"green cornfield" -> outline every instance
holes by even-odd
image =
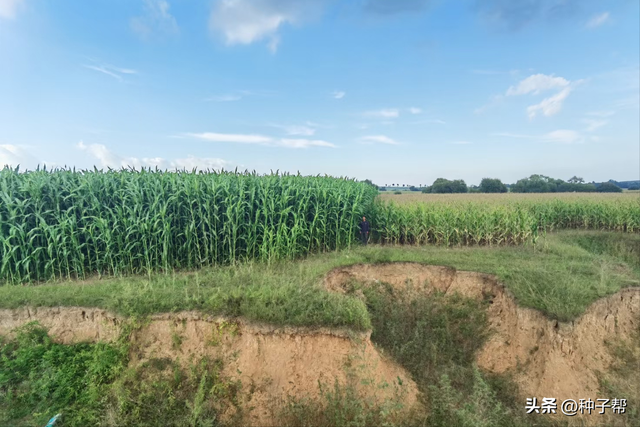
[[[490,245],[535,243],[540,233],[566,228],[640,232],[640,203],[637,199],[518,200],[507,203],[451,202],[397,204],[376,199],[377,189],[365,183],[343,178],[226,172],[168,172],[145,170],[98,171],[42,170],[23,172],[6,167],[0,171],[0,283],[25,283],[67,278],[85,278],[91,275],[147,274],[225,264],[247,260],[269,261],[295,258],[314,252],[328,251],[348,247],[357,241],[359,219],[366,214],[372,226],[371,242],[386,244]]]
[[[562,229],[604,230],[626,232],[640,232],[640,199],[629,198],[604,201],[598,199],[566,200],[558,199],[546,200],[516,201],[504,204],[476,202],[462,202],[455,200],[450,203],[445,202],[398,204],[378,201],[374,206],[372,217],[374,226],[373,240],[378,243],[405,244],[482,245],[535,243],[541,233]]]
[[[21,173],[6,167],[0,173],[0,282],[29,282],[65,278],[84,278],[91,274],[114,275],[197,268],[249,259],[270,260],[292,258],[316,251],[327,251],[349,246],[357,235],[358,218],[370,208],[377,192],[375,188],[354,180],[325,177],[309,177],[275,174],[260,176],[253,173],[219,172],[106,171],[39,170]]]

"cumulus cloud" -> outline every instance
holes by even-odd
[[[390,118],[395,118],[399,117],[400,113],[398,109],[382,109],[380,110],[368,111],[363,114],[368,117],[381,118],[389,119]]]
[[[104,144],[86,144],[82,141],[75,146],[80,150],[86,152],[91,157],[99,162],[96,166],[115,169],[132,167],[138,169],[143,167],[156,168],[164,170],[170,170],[183,169],[192,170],[195,168],[202,170],[213,169],[220,169],[230,166],[230,162],[217,158],[204,158],[191,155],[185,158],[177,158],[170,161],[160,157],[145,158],[123,157],[111,151]]]
[[[393,139],[384,135],[371,135],[369,136],[365,136],[360,138],[359,140],[363,143],[378,143],[394,145],[398,145],[399,143]]]
[[[414,115],[422,113],[422,109],[416,107],[412,107],[408,109],[409,112]]]
[[[250,44],[264,39],[268,39],[268,47],[273,53],[277,50],[280,40],[278,29],[285,24],[297,24],[320,14],[325,2],[324,0],[219,0],[213,7],[209,21],[209,27],[211,31],[222,34],[228,45],[243,44]]]
[[[527,108],[528,115],[530,119],[534,118],[539,112],[543,112],[541,113],[545,116],[549,116],[553,115],[557,113],[561,110],[563,102],[567,98],[571,91],[571,88],[565,88],[557,94],[548,98],[543,99],[539,104],[532,105]]]
[[[169,2],[165,0],[143,0],[144,4],[144,10],[142,15],[131,19],[130,24],[131,29],[141,37],[146,39],[155,34],[166,34],[171,35],[179,33],[179,27],[173,15],[169,12],[170,6]]]
[[[13,19],[16,15],[18,10],[21,6],[24,0],[0,0],[0,18]]]
[[[603,12],[605,13],[598,14],[594,16],[587,22],[586,27],[592,29],[600,26],[607,22],[609,20],[610,16],[609,12]]]
[[[364,4],[364,10],[369,13],[381,15],[394,15],[409,12],[419,12],[427,8],[430,3],[430,0],[366,0]]]
[[[346,92],[342,91],[335,91],[330,95],[335,99],[343,99],[346,94]]]
[[[292,148],[327,147],[335,147],[335,145],[329,142],[321,140],[300,139],[273,138],[268,136],[249,134],[226,134],[205,132],[203,133],[187,133],[186,136],[212,142],[226,142],[246,144],[253,144],[277,147]]]

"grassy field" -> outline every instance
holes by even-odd
[[[350,250],[314,255],[300,261],[283,261],[271,264],[250,262],[228,267],[208,268],[190,272],[56,282],[35,286],[0,286],[0,308],[14,308],[26,305],[43,306],[98,306],[126,315],[138,315],[194,309],[216,314],[241,315],[253,320],[302,326],[345,326],[360,330],[369,329],[371,324],[364,305],[360,300],[326,292],[320,284],[322,277],[333,268],[361,263],[377,263],[405,261],[448,266],[461,270],[484,272],[497,275],[514,294],[519,304],[538,309],[555,319],[570,320],[578,316],[596,299],[613,293],[624,287],[640,284],[640,235],[605,232],[586,232],[566,231],[549,235],[534,246],[469,247],[451,248],[435,246],[381,246],[355,247]]]

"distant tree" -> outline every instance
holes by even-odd
[[[410,186],[409,189],[411,191],[420,191],[420,189],[419,188],[414,186]]]
[[[605,182],[597,186],[597,191],[600,192],[622,192],[622,189],[616,185],[610,182]]]
[[[428,193],[466,193],[468,190],[466,183],[462,180],[455,180],[451,181],[443,178],[437,178],[431,186],[427,187],[423,192]]]
[[[584,183],[584,179],[580,177],[574,176],[567,181],[569,183],[576,184],[580,184]]]
[[[400,195],[403,193],[400,191],[395,191],[394,194],[396,195]]]
[[[367,179],[366,178],[363,182],[367,184],[376,188],[378,188],[378,186],[374,184],[371,180]]]
[[[555,192],[593,192],[597,191],[595,184],[576,183],[572,183],[566,182],[559,184]]]
[[[478,192],[487,193],[506,193],[508,190],[505,184],[502,183],[500,179],[483,178],[478,188]]]
[[[519,180],[509,188],[512,192],[527,193],[539,193],[556,192],[559,185],[565,182],[559,179],[555,179],[542,175],[534,174],[527,178]]]
[[[387,191],[386,187],[379,187],[378,190],[381,191]]]
[[[628,190],[640,190],[640,184],[630,184],[628,188]]]

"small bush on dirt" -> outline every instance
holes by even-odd
[[[402,420],[398,418],[398,412],[404,407],[399,399],[394,399],[378,405],[371,399],[366,399],[361,396],[353,384],[341,385],[335,380],[333,387],[328,387],[324,384],[319,384],[320,390],[320,399],[314,400],[306,398],[298,398],[290,397],[286,403],[279,417],[279,425],[295,427],[345,426],[354,427],[377,426],[400,426],[411,420]]]
[[[226,381],[221,377],[222,363],[219,359],[214,361],[205,358],[183,370],[175,361],[153,359],[139,367],[129,369],[117,380],[112,389],[107,412],[107,426],[147,426],[152,427],[164,425],[179,427],[212,427],[220,425],[219,413],[233,407],[238,415],[236,398],[240,384]]]

